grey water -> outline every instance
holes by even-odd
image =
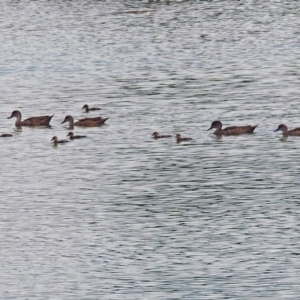
[[[0,104],[0,133],[13,133],[13,138],[1,138],[0,237],[0,299],[292,299],[299,299],[300,265],[300,212],[299,181],[300,137],[282,138],[281,133],[274,131],[281,122],[292,128],[300,126],[300,3],[296,1],[257,0],[233,1],[115,1],[9,0],[0,2]],[[64,140],[69,131],[62,119],[70,113],[76,120],[89,116],[110,117],[104,126],[92,128],[75,128],[74,133],[88,137],[54,147],[50,140],[54,136]],[[221,120],[224,125],[258,125],[254,134],[217,139],[207,130],[213,120]],[[14,109],[21,110],[24,119],[34,116],[55,114],[51,122],[52,128],[15,128],[14,119],[7,119]],[[191,142],[176,144],[175,133],[194,138]],[[174,136],[168,139],[153,140],[150,135],[155,131]],[[85,104],[103,108],[87,115],[80,108]]]

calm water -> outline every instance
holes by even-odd
[[[141,1],[12,1],[0,2],[0,20],[1,132],[13,133],[13,138],[1,139],[0,299],[299,299],[300,264],[299,257],[300,222],[299,181],[300,137],[281,138],[281,134],[273,132],[280,123],[286,123],[290,128],[299,126],[300,46],[300,3],[295,1],[187,1],[164,3]],[[106,125],[99,128],[77,128],[74,134],[86,134],[88,138],[53,147],[50,140],[54,135],[64,139],[69,129],[60,123],[68,113],[78,119],[87,115],[80,110],[84,103],[102,107],[101,116],[109,118]],[[254,135],[215,139],[207,130],[215,119],[221,119],[224,125],[259,125]],[[21,110],[24,118],[53,113],[52,128],[23,128],[22,132],[15,129],[13,119],[6,119],[15,108]],[[193,138],[192,142],[176,144],[174,138],[156,141],[150,139],[153,131],[174,135],[179,132]]]

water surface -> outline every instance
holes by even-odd
[[[0,299],[298,299],[300,274],[299,251],[299,157],[300,137],[281,138],[281,134],[273,132],[281,122],[291,127],[299,127],[300,4],[295,1],[183,1],[179,2],[115,1],[27,1],[0,2],[0,20],[1,132],[13,133],[13,138],[1,139],[1,262]],[[99,128],[75,128],[74,133],[89,136],[54,148],[50,141],[52,137],[66,138],[69,129],[62,122],[67,113],[78,119],[87,115],[80,109],[85,103],[103,108],[99,115],[109,118],[106,125]],[[254,135],[217,139],[207,131],[212,121],[221,119],[225,126],[259,124]],[[51,128],[25,128],[16,131],[13,119],[7,119],[14,109],[19,109],[25,118],[36,115],[55,114]],[[192,142],[177,144],[174,139],[151,140],[152,131],[173,135],[177,133],[194,138]]]

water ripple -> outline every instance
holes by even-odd
[[[1,139],[2,158],[1,195],[2,271],[0,293],[2,299],[39,299],[59,297],[65,299],[251,299],[299,299],[298,227],[299,219],[298,207],[299,139],[295,137],[282,138],[280,133],[274,131],[281,122],[292,128],[298,127],[299,46],[299,3],[287,1],[113,1],[39,1],[23,0],[0,2],[1,79],[2,101],[1,132],[13,133],[13,138]],[[106,125],[99,128],[76,128],[75,133],[89,136],[85,139],[53,147],[50,140],[55,135],[65,139],[69,129],[60,123],[68,113],[76,119],[88,116],[80,108],[86,103],[101,107],[101,111],[88,114],[109,117]],[[254,135],[216,138],[207,130],[213,120],[221,119],[224,126],[259,124]],[[55,114],[51,128],[25,128],[16,131],[13,119],[7,119],[14,109],[19,109],[25,118],[36,115]],[[171,139],[151,140],[152,131],[173,135]],[[176,133],[192,137],[194,141],[178,144],[175,140]]]

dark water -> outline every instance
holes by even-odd
[[[300,3],[296,1],[184,1],[171,3],[139,1],[21,1],[0,2],[0,20],[1,132],[13,133],[13,138],[1,139],[1,185],[0,254],[1,260],[0,299],[299,299],[300,264],[299,259],[299,181],[300,137],[281,138],[281,134],[273,132],[281,122],[292,128],[299,126],[300,46]],[[53,147],[50,140],[54,135],[64,139],[69,130],[61,122],[68,113],[78,119],[87,115],[80,110],[84,103],[102,107],[101,116],[109,118],[106,125],[99,128],[77,128],[75,134],[86,134],[88,138]],[[254,135],[216,139],[207,131],[212,121],[220,118],[225,126],[259,124]],[[36,115],[55,114],[51,128],[23,128],[22,132],[15,129],[13,119],[7,120],[13,109],[19,109],[25,118]],[[193,138],[192,142],[176,144],[175,138],[156,141],[150,138],[154,130],[166,135],[179,133]]]

